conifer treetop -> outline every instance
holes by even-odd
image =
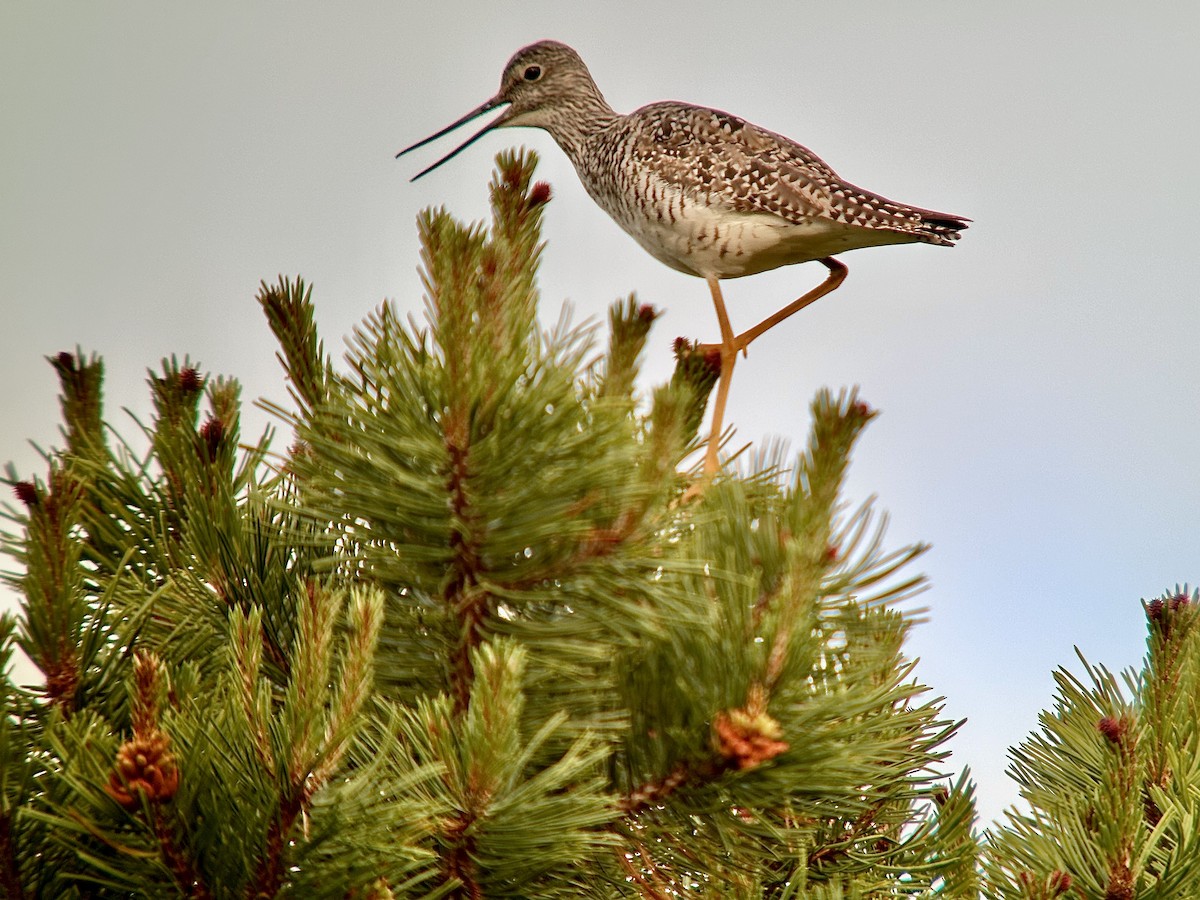
[[[18,618],[0,620],[0,655],[19,644],[47,677],[37,689],[2,682],[0,884],[13,897],[863,897],[975,897],[979,887],[972,783],[946,769],[951,722],[903,652],[922,578],[909,570],[924,546],[888,550],[874,505],[848,507],[841,493],[852,449],[875,414],[854,391],[817,393],[808,444],[791,462],[779,451],[714,482],[698,501],[683,502],[714,370],[689,342],[676,343],[677,369],[669,384],[642,389],[637,376],[657,314],[633,296],[613,304],[603,345],[595,325],[541,325],[536,277],[549,187],[534,180],[534,154],[515,151],[498,156],[488,226],[461,224],[443,209],[419,217],[426,315],[417,321],[385,301],[352,332],[343,360],[333,361],[316,331],[312,288],[297,278],[262,284],[257,298],[277,339],[291,403],[265,403],[293,434],[287,450],[241,441],[239,386],[172,357],[149,377],[154,409],[141,452],[103,422],[101,361],[58,356],[66,448],[49,454],[45,480],[17,478],[6,543],[24,601]]]

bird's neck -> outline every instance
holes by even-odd
[[[585,89],[579,91],[555,106],[542,126],[555,140],[573,162],[578,161],[587,140],[613,123],[620,117],[609,105],[595,85],[587,85]]]

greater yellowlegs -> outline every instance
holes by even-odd
[[[488,112],[506,106],[502,114],[448,154],[414,176],[413,181],[445,163],[494,128],[527,126],[545,129],[570,158],[588,194],[651,255],[672,268],[707,280],[722,333],[720,344],[701,346],[720,351],[721,369],[705,463],[706,476],[715,473],[730,380],[738,353],[770,328],[841,285],[848,269],[833,255],[864,247],[914,242],[951,246],[970,220],[892,201],[845,182],[808,148],[722,111],[678,102],[656,102],[623,116],[609,107],[579,55],[568,45],[546,40],[519,50],[504,68],[499,93],[451,125],[397,153],[401,157]],[[735,335],[725,309],[719,281],[813,260],[829,269],[828,277],[818,286],[752,328]]]

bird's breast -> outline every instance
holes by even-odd
[[[591,197],[652,256],[675,270],[702,277],[731,278],[754,274],[785,265],[821,258],[847,249],[840,225],[827,219],[815,218],[811,222],[793,223],[771,213],[733,209],[719,197],[688,189],[663,179],[648,165],[635,165],[626,159],[624,167],[590,167],[575,165],[582,182]]]

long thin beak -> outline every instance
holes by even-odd
[[[492,98],[448,126],[428,137],[398,152],[396,158],[428,144],[457,129],[463,125],[503,105],[508,101]],[[409,181],[415,181],[455,157],[485,134],[503,123],[507,117],[507,111],[477,132],[455,149],[412,177]]]

